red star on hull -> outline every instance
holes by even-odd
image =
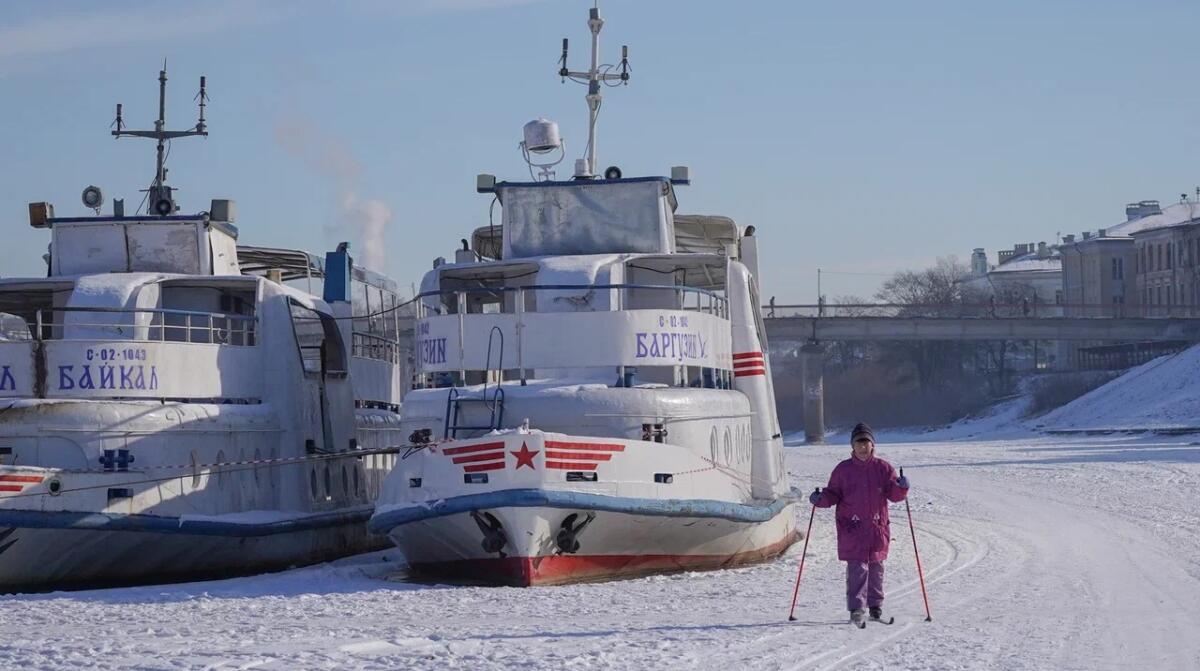
[[[523,441],[521,450],[509,452],[518,460],[514,470],[516,470],[526,465],[532,469],[537,470],[533,462],[533,457],[537,455],[541,451],[531,451]]]

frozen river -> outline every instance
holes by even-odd
[[[1200,598],[1200,448],[1188,437],[1091,436],[1066,438],[1030,435],[1005,438],[896,442],[882,435],[878,455],[905,469],[913,484],[911,500],[934,620],[926,623],[903,503],[892,506],[893,541],[885,609],[896,617],[895,625],[870,624],[861,632],[845,623],[842,564],[836,561],[832,510],[817,511],[795,622],[786,621],[801,543],[781,561],[729,571],[656,577],[625,582],[525,589],[411,585],[401,581],[394,553],[380,553],[272,575],[180,585],[0,597],[0,668],[424,669],[890,669],[1200,669],[1200,637],[1195,637]],[[788,448],[789,469],[798,488],[810,492],[849,451],[842,445]],[[810,510],[806,503],[798,512],[803,530]]]

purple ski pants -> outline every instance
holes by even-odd
[[[846,581],[848,610],[856,610],[865,608],[882,606],[884,595],[883,583],[884,577],[884,566],[882,562],[870,562],[848,561]]]

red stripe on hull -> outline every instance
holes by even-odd
[[[570,442],[546,440],[544,446],[548,449],[556,449],[579,450],[619,452],[624,451],[626,445],[620,444],[592,443],[580,442]]]
[[[502,441],[482,444],[447,448],[442,450],[443,454],[450,455],[477,452],[487,450],[503,450],[505,445]]]
[[[452,462],[456,464],[463,463],[468,463],[501,459],[504,457],[502,450],[473,455],[458,456],[453,458]]]
[[[735,377],[763,376],[767,375],[765,369],[759,368],[758,369],[744,370],[735,371]]]
[[[546,460],[544,465],[548,469],[567,470],[594,471],[598,465],[597,463],[570,462]]]
[[[764,356],[762,352],[748,352],[746,353],[734,353],[731,357],[735,360],[743,359],[754,358],[762,359]]]
[[[713,570],[772,559],[781,554],[801,536],[794,530],[789,536],[778,542],[760,549],[728,555],[557,555],[537,557],[510,557],[463,560],[434,563],[415,563],[410,566],[416,577],[523,587],[541,585],[551,585],[628,578],[652,574],[700,570]]]
[[[0,492],[22,492],[23,486],[21,485],[0,485]]]
[[[464,472],[469,473],[498,470],[505,469],[505,464],[504,460],[499,462],[478,464],[464,466]]]
[[[0,482],[41,483],[44,478],[40,476],[10,475],[0,475]]]
[[[610,453],[579,452],[571,451],[557,451],[548,449],[545,454],[546,458],[551,459],[583,460],[594,461],[608,461],[614,456]]]

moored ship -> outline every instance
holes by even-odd
[[[120,202],[104,216],[101,190],[89,186],[82,199],[96,216],[56,217],[48,203],[30,204],[30,223],[51,233],[47,277],[0,281],[0,590],[40,589],[232,575],[314,562],[380,547],[365,527],[381,482],[395,461],[400,437],[398,408],[409,378],[396,287],[390,280],[354,265],[345,244],[322,257],[289,250],[239,246],[233,201],[214,200],[207,212],[181,215],[165,179],[163,144],[174,138],[205,134],[203,78],[200,120],[192,130],[166,131],[164,118],[166,73],[160,73],[160,115],[154,131],[126,131],[119,108],[116,134],[158,139],[158,163],[145,214],[126,215]]]
[[[676,215],[676,187],[690,182],[687,168],[673,168],[670,177],[623,178],[616,167],[596,175],[594,126],[601,82],[628,80],[625,62],[606,74],[596,65],[600,17],[592,8],[592,69],[583,73],[567,71],[565,40],[562,75],[589,81],[589,148],[571,180],[555,181],[550,165],[534,157],[563,149],[556,125],[541,119],[526,125],[523,150],[542,178],[527,182],[502,182],[481,174],[476,190],[493,195],[502,210],[501,224],[479,228],[452,262],[438,265],[424,277],[418,302],[415,356],[420,388],[409,393],[402,409],[404,430],[418,442],[386,479],[370,529],[391,536],[418,576],[526,586],[614,578],[666,571],[721,568],[778,556],[795,540],[794,501],[786,477],[758,292],[758,237],[725,216]]]

